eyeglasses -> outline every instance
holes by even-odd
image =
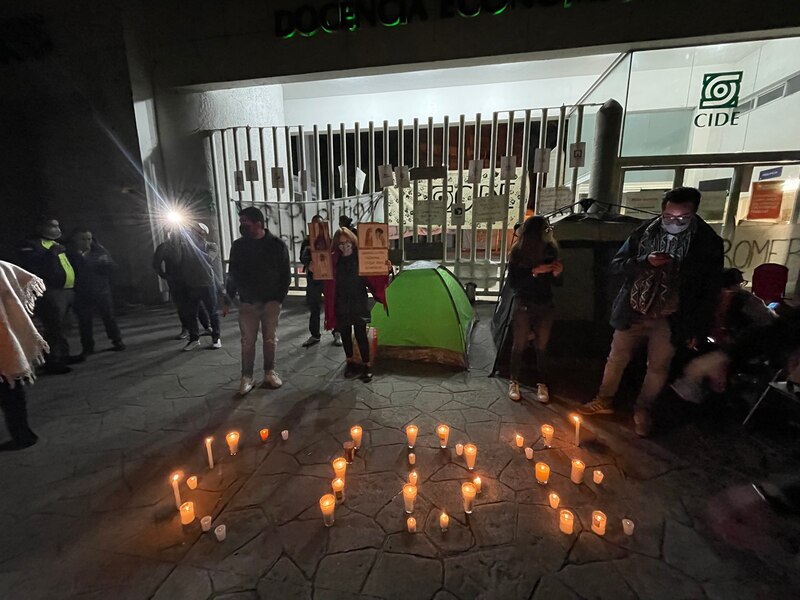
[[[339,248],[343,248],[352,247],[353,244],[350,242],[342,242],[344,243],[339,243],[338,246]]]
[[[682,225],[687,223],[691,221],[694,216],[693,214],[689,215],[681,215],[679,216],[666,214],[662,214],[661,219],[662,217],[663,222],[669,224],[678,224]]]

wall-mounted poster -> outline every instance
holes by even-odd
[[[389,237],[388,226],[384,223],[358,223],[359,262],[359,275],[386,275],[388,271],[388,241]]]
[[[311,222],[308,225],[312,259],[310,267],[315,280],[328,280],[333,279],[333,275],[331,255],[331,250],[332,244],[330,236],[329,224],[325,221]]]
[[[748,220],[769,219],[778,219],[780,215],[781,206],[783,198],[783,180],[774,180],[772,181],[762,181],[753,183],[751,192],[749,209],[747,218]]]

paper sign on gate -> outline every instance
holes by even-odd
[[[451,210],[451,225],[456,226],[463,226],[465,223],[465,205],[462,203],[453,203]]]
[[[559,209],[572,204],[573,197],[572,190],[567,187],[554,187],[552,188],[544,188],[540,189],[537,201],[536,208],[537,214],[545,214],[552,213]]]
[[[778,219],[780,216],[780,211],[783,198],[783,190],[784,180],[773,180],[753,183],[751,192],[747,220],[770,219]]]
[[[284,171],[282,167],[273,167],[271,170],[272,187],[275,189],[285,189],[285,176]]]
[[[343,191],[345,190],[345,186],[347,182],[346,179],[346,175],[345,170],[343,165],[338,165],[339,183],[339,188]]]
[[[583,167],[585,166],[586,150],[586,142],[579,142],[570,144],[570,153],[569,166],[570,168]]]
[[[477,159],[469,161],[469,166],[467,182],[473,184],[480,183],[482,175],[483,165],[483,159]]]
[[[242,170],[236,170],[234,173],[234,191],[239,192],[244,191],[245,187],[244,178],[244,174]]]
[[[535,150],[534,161],[534,167],[533,171],[536,173],[548,173],[549,171],[551,150],[548,148],[538,148]]]
[[[253,160],[245,160],[244,163],[245,176],[247,181],[258,181],[259,179],[257,161]]]
[[[378,167],[379,182],[381,187],[384,188],[389,187],[394,185],[394,179],[393,168],[391,164],[386,164]]]
[[[360,168],[356,166],[355,179],[355,184],[357,193],[359,194],[363,193],[364,186],[366,179],[366,173]]]
[[[358,237],[359,249],[358,253],[359,263],[359,275],[386,275],[389,269],[388,246],[388,240],[389,236],[388,227],[385,223],[358,223]]]
[[[498,221],[502,221],[508,213],[508,201],[504,196],[495,195],[491,196],[486,196],[475,199],[473,206],[473,223],[485,223],[490,224]]]
[[[645,219],[656,214],[661,214],[661,201],[666,190],[642,190],[638,192],[623,193],[624,214],[632,216],[641,219]]]
[[[512,156],[507,156],[501,157],[500,178],[503,180],[512,180],[516,179],[516,156],[510,155]]]
[[[311,189],[311,184],[310,173],[306,170],[301,170],[298,176],[299,180],[299,189],[304,192]]]
[[[410,175],[408,166],[398,166],[395,170],[396,186],[399,188],[407,188],[411,187]]]
[[[414,206],[416,221],[418,225],[426,225],[430,223],[432,225],[443,225],[443,215],[445,208],[444,201],[428,201],[418,200]]]

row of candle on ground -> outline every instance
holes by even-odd
[[[230,431],[225,437],[229,451],[232,456],[237,454],[238,452],[241,435],[238,431]],[[205,445],[209,469],[213,469],[215,464],[212,449],[213,436],[205,438]],[[259,431],[259,436],[262,443],[266,443],[269,436],[269,429],[264,428]],[[284,430],[280,433],[284,441],[288,440],[289,434],[289,430]]]
[[[440,448],[445,449],[448,443],[450,430],[449,426],[443,424],[439,424],[436,429],[440,442]],[[554,427],[548,424],[541,425],[541,432],[546,448],[551,446],[554,433]],[[406,432],[409,448],[414,448],[419,430],[416,425],[411,424],[406,427]],[[576,426],[575,441],[575,445],[579,445],[580,426],[581,420],[579,416],[573,415],[573,419]],[[518,447],[524,446],[524,438],[519,434],[515,434],[515,441]],[[456,444],[456,448],[460,456],[460,448],[461,444]]]
[[[574,515],[570,510],[562,509],[559,513],[559,528],[562,533],[570,535],[574,532]],[[605,514],[601,511],[593,511],[591,519],[591,530],[599,536],[604,536],[606,532],[607,518]],[[621,519],[623,531],[626,535],[630,536],[634,534],[635,523],[631,520],[627,518]]]

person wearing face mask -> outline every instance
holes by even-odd
[[[624,276],[624,281],[613,304],[610,323],[615,330],[601,385],[596,398],[582,407],[579,412],[587,415],[610,414],[614,413],[613,402],[624,371],[638,346],[647,344],[647,372],[635,405],[634,421],[636,433],[643,437],[649,436],[652,428],[652,407],[667,381],[671,362],[677,347],[693,347],[707,335],[721,287],[723,264],[722,239],[697,214],[701,196],[699,190],[688,187],[679,187],[666,193],[662,201],[662,214],[638,227],[624,243],[611,262],[611,273]]]
[[[241,335],[242,364],[239,394],[243,396],[252,390],[256,343],[260,328],[263,342],[264,386],[275,389],[282,385],[282,380],[274,369],[277,337],[276,333],[282,303],[288,293],[291,276],[288,249],[284,242],[266,230],[264,214],[257,207],[247,207],[239,213],[241,238],[234,241],[231,248],[223,314],[227,316],[230,300],[238,295],[239,301],[238,319]]]
[[[372,378],[370,351],[366,330],[370,315],[368,291],[372,292],[374,298],[386,306],[386,287],[388,283],[388,276],[359,276],[358,245],[356,235],[347,227],[340,228],[334,237],[332,262],[334,279],[325,281],[325,328],[340,333],[344,351],[346,356],[345,377],[350,378],[359,374],[364,382],[370,382]],[[357,341],[362,361],[361,368],[355,361],[353,354],[353,336]]]

